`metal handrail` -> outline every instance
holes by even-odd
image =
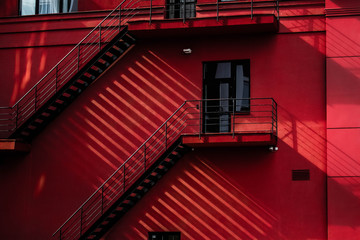
[[[231,134],[256,132],[250,129],[256,125],[261,126],[265,125],[265,128],[261,128],[261,132],[266,134],[270,133],[276,136],[277,132],[277,106],[275,100],[271,98],[254,98],[234,99],[230,99],[187,100],[168,118],[157,129],[115,172],[79,207],[53,235],[53,237],[58,234],[66,232],[67,225],[76,226],[81,226],[80,229],[73,227],[71,229],[77,237],[79,231],[80,235],[86,230],[86,226],[88,226],[95,222],[111,204],[117,201],[120,197],[129,187],[126,181],[135,182],[151,165],[162,154],[181,136],[187,134],[198,135],[209,134],[201,130],[201,125],[206,125],[206,115],[215,113],[209,112],[204,107],[210,102],[217,104],[221,102],[227,101],[229,105],[229,112],[214,112],[219,115],[214,118],[220,121],[221,116],[232,114],[234,115],[227,119],[232,120],[231,126],[228,133]],[[249,101],[249,108],[242,114],[236,116],[238,105],[242,101]],[[82,224],[84,220],[84,215],[86,215],[86,225],[84,229]],[[246,120],[245,122],[236,123],[235,119]],[[260,114],[267,112],[270,114],[264,116]],[[239,131],[237,125],[240,125],[243,129]],[[104,199],[109,199],[105,206]],[[106,195],[106,191],[110,191],[110,194]]]

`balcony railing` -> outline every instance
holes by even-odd
[[[273,98],[253,98],[249,99],[223,99],[201,100],[185,101],[153,134],[120,166],[79,208],[53,235],[54,239],[77,239],[92,226],[102,214],[108,210],[131,186],[137,179],[149,169],[154,162],[172,146],[181,136],[186,134],[203,136],[209,134],[233,134],[260,133],[270,134],[277,138],[277,105]]]

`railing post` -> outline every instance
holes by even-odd
[[[253,20],[253,0],[251,0],[251,20]]]
[[[124,184],[123,191],[125,192],[126,185],[125,182],[126,181],[125,174],[125,169],[126,171],[125,165],[127,164],[124,164],[124,165],[123,169],[124,167],[123,172],[123,186]]]
[[[276,6],[277,10],[277,19],[278,21],[280,17],[279,14],[279,0],[277,0],[276,2],[277,8]]]
[[[62,236],[61,237],[62,233],[62,228],[60,228],[59,235],[59,240],[61,240]]]
[[[78,73],[80,69],[80,43],[78,46],[78,54],[77,63]]]
[[[55,93],[57,93],[58,78],[58,65],[56,65],[55,81]]]
[[[219,0],[217,0],[217,21],[219,21]]]
[[[119,33],[121,30],[121,6],[119,6]]]
[[[165,152],[167,149],[167,131],[168,125],[167,127],[167,122],[165,122]]]
[[[144,145],[144,173],[146,170],[146,142]]]
[[[18,120],[19,108],[19,104],[16,104],[16,109],[15,124],[15,129],[19,128],[18,127]]]
[[[102,29],[100,24],[99,29],[99,51],[101,51],[101,29]]]
[[[101,214],[102,216],[103,212],[104,206],[103,208],[104,204],[104,185],[102,185],[101,190]]]
[[[186,16],[185,18],[186,14],[185,15],[186,8],[186,3],[185,5],[186,1],[187,0],[183,0],[183,23],[185,23],[185,20]]]
[[[275,104],[275,122],[276,126],[275,124],[276,128],[276,138],[277,140],[278,132],[278,123],[277,119],[278,121],[277,116],[277,104],[275,100],[273,100]]]
[[[81,216],[80,217],[80,238],[82,235],[82,231],[83,217],[83,209],[81,206],[80,212]]]
[[[150,0],[150,12],[149,21],[149,25],[151,25],[152,17],[152,0]]]
[[[198,105],[200,105],[199,114],[199,139],[201,139],[202,125],[202,100],[200,100],[200,104]]]
[[[37,85],[35,85],[35,98],[34,103],[35,107],[34,105],[35,109],[35,113],[37,109]]]
[[[232,122],[233,120],[232,127],[232,136],[234,139],[235,135],[235,107],[236,109],[235,101],[236,103],[235,99],[231,100],[233,101],[233,114],[232,112],[233,116],[233,118]]]

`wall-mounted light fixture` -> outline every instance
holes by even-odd
[[[183,53],[186,54],[191,54],[192,53],[192,49],[190,48],[185,48],[184,50],[183,48]]]
[[[274,146],[270,146],[269,149],[269,151],[274,152],[278,151],[278,147]]]

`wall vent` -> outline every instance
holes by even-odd
[[[292,170],[292,180],[295,181],[306,181],[310,180],[310,170],[308,169],[303,169],[299,170]]]

